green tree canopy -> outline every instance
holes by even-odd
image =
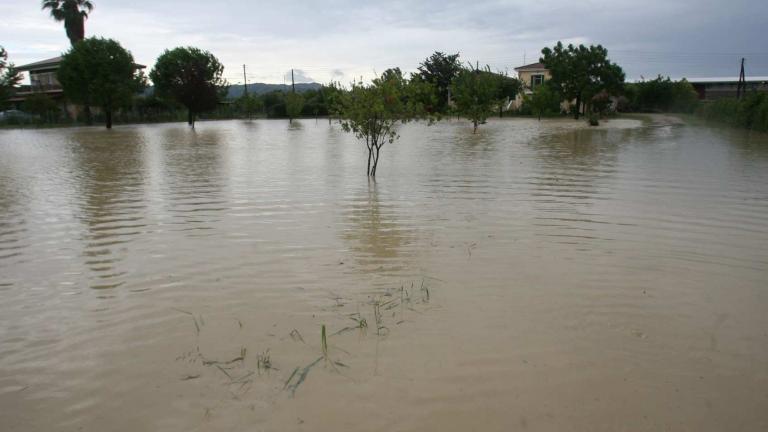
[[[285,104],[286,112],[288,116],[291,123],[293,119],[301,115],[302,110],[304,106],[304,97],[299,93],[291,92],[285,95]]]
[[[249,119],[263,106],[262,100],[258,96],[251,94],[244,93],[242,96],[235,101],[236,108],[241,112],[245,114]]]
[[[39,115],[43,119],[49,121],[53,120],[55,116],[58,117],[59,109],[57,103],[48,95],[44,93],[34,93],[26,98],[22,105],[22,109],[26,112]]]
[[[539,121],[543,115],[544,116],[554,115],[560,113],[560,96],[553,90],[551,84],[547,82],[536,87],[532,95],[525,100],[524,104],[528,105],[532,114],[538,117]]]
[[[2,108],[14,91],[14,87],[18,85],[21,80],[21,76],[13,64],[7,61],[8,57],[6,50],[0,45],[0,108]]]
[[[99,106],[104,110],[107,128],[111,128],[113,111],[130,103],[132,96],[140,90],[144,84],[143,75],[137,69],[130,52],[126,50],[117,42],[111,39],[95,38],[88,38],[76,44],[63,56],[57,75],[66,96],[74,102],[84,104],[91,104]]]
[[[93,8],[92,2],[88,0],[42,0],[42,10],[48,9],[52,18],[58,22],[64,22],[65,30],[72,46],[85,38],[84,23]]]
[[[368,154],[367,176],[375,177],[379,160],[380,151],[384,144],[393,142],[398,139],[397,125],[428,116],[424,103],[425,85],[420,79],[406,80],[399,69],[392,69],[387,71],[380,77],[367,84],[360,81],[353,83],[350,90],[342,95],[340,107],[341,124],[344,130],[353,134],[360,140],[365,142]],[[436,101],[430,101],[432,105]]]
[[[441,52],[435,52],[428,58],[423,61],[418,68],[419,76],[425,81],[432,84],[435,88],[438,96],[437,99],[436,110],[444,113],[448,106],[449,92],[453,82],[459,74],[462,68],[459,59],[459,53],[448,55]]]
[[[198,113],[204,112],[216,108],[221,97],[221,92],[226,86],[226,82],[222,77],[224,67],[210,52],[191,47],[179,47],[172,50],[166,50],[157,60],[154,68],[150,73],[150,78],[154,84],[156,93],[161,97],[174,100],[186,107],[188,111],[188,123],[193,127]]]
[[[590,101],[592,97],[603,91],[613,95],[618,94],[622,89],[625,76],[623,70],[617,65],[609,60],[607,50],[600,45],[587,47],[583,45],[575,46],[570,44],[566,47],[559,41],[553,48],[543,48],[541,60],[550,72],[552,76],[551,80],[553,87],[564,100],[576,100],[575,119],[579,118],[581,104]]]
[[[517,95],[522,89],[522,82],[517,78],[508,76],[507,74],[497,73],[497,77],[498,81],[496,98],[499,102],[498,106],[499,108],[499,118],[503,115],[504,102],[510,101],[515,99]]]
[[[458,113],[471,120],[474,126],[473,133],[477,131],[478,124],[483,123],[492,112],[493,107],[500,102],[498,98],[499,94],[499,82],[498,75],[491,72],[489,68],[485,70],[475,69],[462,69],[455,81],[452,88]]]
[[[651,80],[645,80],[635,83],[625,84],[624,93],[628,98],[632,109],[637,111],[654,112],[691,112],[695,110],[698,105],[698,95],[692,85],[684,79],[680,81],[673,81],[668,77],[659,76]]]

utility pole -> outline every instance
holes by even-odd
[[[744,64],[746,59],[742,58],[741,61],[740,75],[737,87],[737,99],[741,99],[744,93],[746,93],[746,88],[745,71]]]
[[[294,69],[291,70],[292,84],[292,92],[295,93],[295,89],[294,74]]]
[[[244,85],[244,95],[247,96],[248,94],[247,80],[246,71],[246,66],[244,63],[243,67]]]

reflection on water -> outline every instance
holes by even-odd
[[[76,217],[85,225],[87,232],[83,239],[85,265],[91,272],[89,279],[91,289],[117,288],[125,283],[126,271],[118,269],[124,244],[144,231],[147,225],[144,217],[147,207],[144,190],[144,161],[142,135],[138,130],[121,129],[106,135],[90,130],[75,130],[69,137],[72,144],[69,159],[75,174],[74,181],[80,214]]]
[[[518,430],[668,430],[768,430],[768,313],[768,136],[741,131],[682,125],[657,116],[642,119],[614,119],[592,129],[572,120],[492,119],[474,134],[467,122],[447,121],[432,127],[416,123],[400,128],[401,140],[384,148],[377,182],[365,179],[365,147],[334,123],[313,120],[200,122],[195,132],[180,124],[50,130],[0,131],[0,426],[3,431],[94,430]],[[328,350],[343,356],[348,367],[317,366],[292,398],[282,390],[295,367],[308,365],[321,354],[321,325],[329,329]],[[429,307],[408,307],[408,299],[424,280],[430,288]],[[371,329],[383,312],[389,332],[380,338]],[[371,302],[397,298],[401,307],[375,310]],[[268,351],[274,370],[258,367]],[[360,317],[367,320],[369,331],[360,330]],[[198,353],[213,363],[200,365]]]
[[[367,188],[349,202],[347,229],[342,232],[342,236],[350,245],[352,256],[362,268],[379,273],[387,273],[396,274],[403,268],[403,264],[408,258],[404,249],[411,242],[414,235],[405,228],[401,226],[399,220],[401,216],[391,203],[382,202],[380,198],[379,187],[376,182],[370,181]]]

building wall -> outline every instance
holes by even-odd
[[[544,75],[544,81],[551,79],[551,73],[546,69],[538,69],[534,70],[525,70],[517,71],[518,77],[522,82],[524,87],[523,86],[522,92],[518,93],[515,99],[509,106],[510,109],[516,110],[521,108],[524,95],[528,95],[532,94],[533,89],[531,88],[532,78],[535,75]]]
[[[518,72],[518,77],[525,85],[530,90],[533,75],[544,75],[544,80],[547,80],[551,78],[551,75],[549,71],[545,69],[539,70],[524,70]]]

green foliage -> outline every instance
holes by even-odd
[[[522,82],[518,79],[514,77],[510,77],[505,74],[497,73],[496,78],[498,79],[497,92],[496,98],[499,100],[503,100],[507,99],[511,100],[515,99],[517,95],[522,89]]]
[[[85,30],[84,29],[84,21],[88,18],[88,14],[93,10],[93,5],[91,1],[87,0],[43,0],[42,5],[43,10],[48,9],[52,18],[58,22],[64,22],[65,29],[72,46],[84,39]]]
[[[286,112],[291,122],[295,118],[301,115],[304,104],[304,100],[303,96],[299,93],[292,92],[285,95],[285,106]]]
[[[325,109],[330,121],[330,117],[340,115],[342,107],[344,92],[339,83],[335,82],[332,82],[328,85],[324,85],[320,91]]]
[[[421,63],[418,69],[420,78],[428,83],[432,84],[437,92],[437,102],[434,110],[444,113],[448,106],[448,93],[450,88],[462,69],[459,59],[459,53],[447,55],[441,52],[435,52]]]
[[[570,44],[566,47],[559,41],[554,48],[543,48],[540,61],[543,62],[552,75],[550,81],[563,100],[576,100],[577,109],[574,116],[578,119],[580,103],[589,101],[600,92],[605,91],[610,95],[615,95],[621,92],[625,76],[621,67],[609,61],[607,50],[600,45],[587,47],[583,45],[576,47]]]
[[[702,104],[698,112],[699,115],[708,120],[714,121],[738,127],[764,132],[768,132],[768,93],[755,92],[747,95],[741,100],[731,98],[719,99],[710,103]]]
[[[100,106],[106,114],[107,128],[111,128],[111,116],[113,111],[130,104],[133,95],[141,89],[143,75],[137,72],[131,53],[123,48],[119,43],[111,39],[95,38],[88,38],[76,44],[63,56],[57,75],[67,97],[74,102],[83,104]]]
[[[552,116],[560,114],[560,97],[548,82],[545,83],[536,87],[533,93],[530,97],[526,97],[523,103],[522,111],[531,113],[541,119],[542,116]]]
[[[58,104],[49,96],[43,93],[35,93],[26,98],[22,105],[22,110],[26,112],[38,115],[42,119],[51,122],[57,119],[60,112]]]
[[[636,83],[626,84],[624,93],[628,100],[627,110],[645,112],[673,112],[690,113],[694,111],[698,105],[698,95],[692,85],[685,80],[675,81],[659,76],[654,79]]]
[[[381,149],[385,143],[392,143],[398,138],[397,125],[428,116],[424,101],[426,88],[432,88],[418,79],[405,80],[399,69],[386,71],[380,78],[374,79],[371,84],[366,84],[361,81],[352,83],[351,89],[342,95],[340,110],[342,128],[346,131],[354,134],[359,140],[364,141],[368,150],[368,159],[367,176],[375,177]],[[428,101],[435,104],[433,99]]]
[[[238,110],[249,118],[250,118],[257,112],[261,109],[263,105],[262,100],[258,96],[251,94],[244,94],[235,101],[235,105]]]
[[[150,73],[150,77],[154,84],[156,93],[160,97],[174,100],[186,107],[188,111],[188,122],[193,128],[197,114],[216,108],[226,86],[226,82],[222,77],[224,67],[210,52],[191,47],[179,47],[172,50],[166,50],[157,60],[154,68]]]
[[[499,102],[498,98],[499,92],[498,88],[499,84],[498,75],[490,72],[490,68],[485,70],[462,69],[455,81],[453,87],[453,91],[455,98],[456,107],[459,114],[464,116],[472,121],[474,128],[473,132],[476,132],[478,125],[485,122],[487,118],[491,114],[495,104]]]
[[[21,76],[13,64],[7,61],[8,56],[6,50],[0,45],[0,108],[2,108],[14,91],[14,87],[18,85],[21,80]]]

